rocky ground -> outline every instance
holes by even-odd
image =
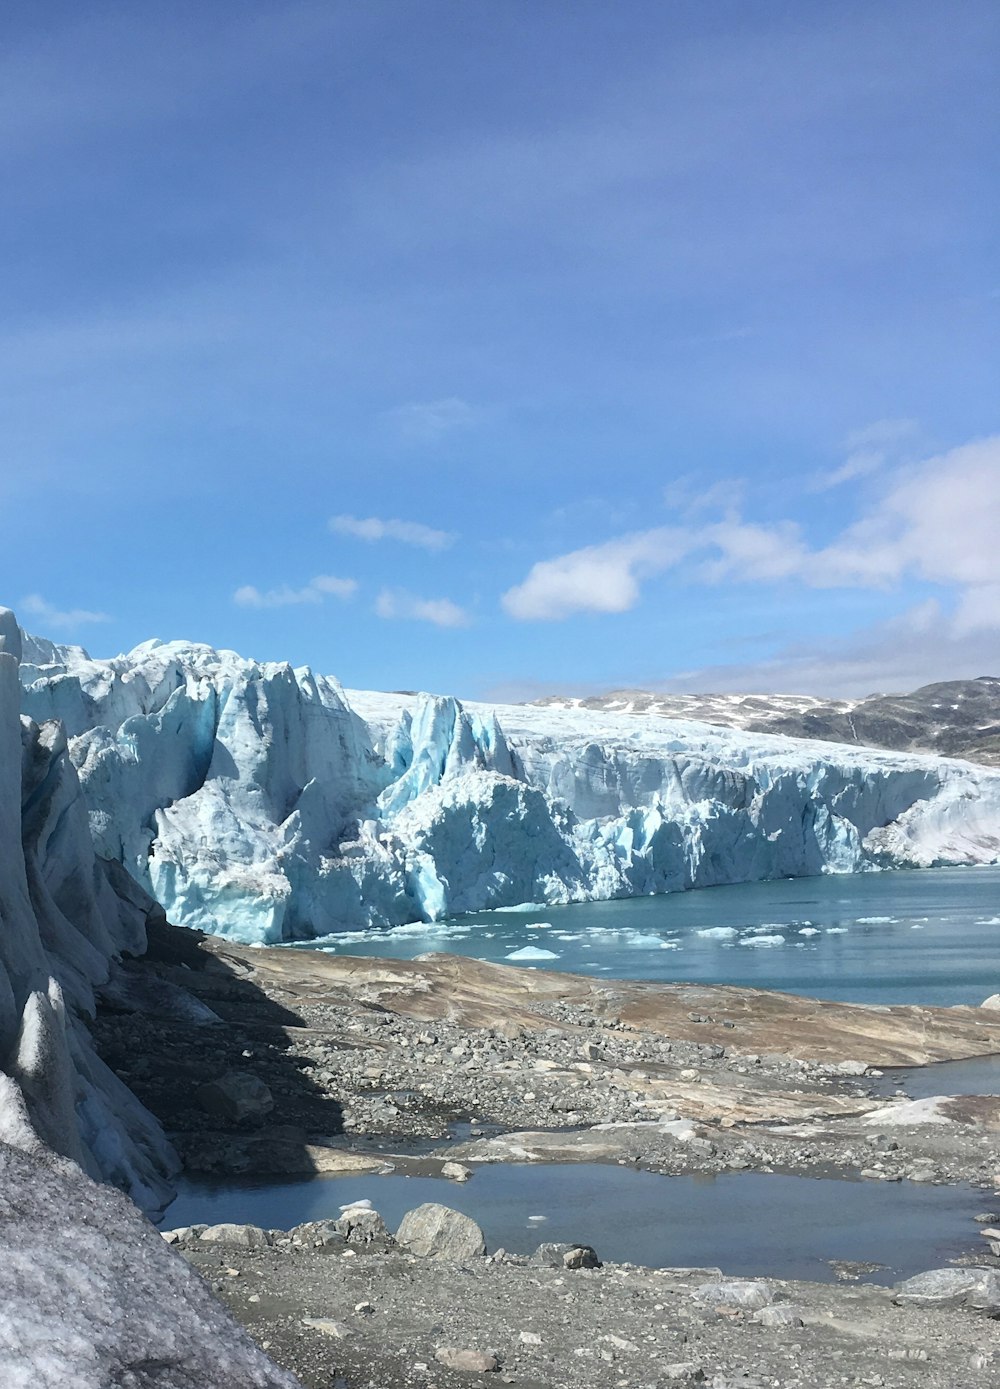
[[[273,1358],[296,1371],[309,1389],[447,1389],[484,1381],[537,1389],[657,1389],[704,1384],[720,1389],[752,1389],[862,1385],[946,1389],[997,1384],[1000,1361],[1000,1277],[952,1270],[890,1290],[861,1282],[849,1285],[725,1279],[718,1269],[647,1269],[630,1266],[566,1267],[575,1259],[554,1245],[534,1259],[415,1254],[367,1233],[372,1243],[351,1242],[315,1225],[285,1236],[276,1231],[273,1247],[247,1248],[247,1229],[216,1227],[210,1240],[186,1232],[181,1250]]]
[[[661,1172],[772,1171],[979,1184],[989,1211],[1000,1176],[1000,1099],[909,1101],[871,1094],[872,1069],[1000,1053],[1000,1012],[984,1009],[864,1008],[737,989],[599,981],[440,956],[397,962],[245,948],[162,927],[144,960],[126,964],[107,991],[94,1031],[102,1055],[164,1123],[191,1173],[283,1175],[313,1171],[438,1170],[449,1160],[627,1161]],[[381,1239],[344,1242],[339,1234],[325,1243],[279,1236],[254,1248],[189,1238],[181,1247],[272,1355],[312,1386],[458,1385],[483,1372],[522,1386],[713,1384],[717,1386],[996,1383],[997,1324],[973,1311],[899,1305],[875,1286],[771,1284],[766,1308],[739,1309],[694,1291],[721,1278],[717,1272],[547,1268],[497,1257],[428,1260]],[[448,1350],[495,1356],[496,1368],[478,1370],[441,1363]]]

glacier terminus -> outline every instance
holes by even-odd
[[[263,664],[195,643],[150,641],[115,659],[92,660],[86,652],[22,634],[21,711],[37,723],[62,722],[99,856],[122,864],[176,922],[254,944],[309,938],[347,927],[389,926],[532,901],[552,904],[668,892],[710,885],[873,868],[993,863],[1000,859],[1000,774],[972,763],[926,755],[849,748],[662,717],[634,718],[613,711],[524,705],[492,706],[445,697],[346,690],[334,679],[281,663]]]

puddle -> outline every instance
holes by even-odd
[[[884,1265],[866,1277],[883,1284],[944,1263],[977,1245],[973,1216],[983,1208],[984,1195],[968,1187],[941,1187],[912,1183],[883,1183],[750,1173],[705,1177],[662,1176],[625,1167],[597,1164],[479,1165],[469,1183],[457,1184],[440,1178],[392,1176],[314,1178],[287,1184],[186,1183],[162,1219],[164,1229],[197,1222],[243,1221],[283,1230],[308,1220],[338,1217],[342,1204],[368,1198],[393,1230],[406,1211],[426,1201],[436,1201],[469,1214],[483,1227],[489,1248],[526,1255],[542,1240],[583,1242],[594,1246],[603,1259],[651,1266],[718,1266],[733,1276],[766,1276],[834,1281],[832,1262]]]
[[[872,1083],[872,1093],[881,1096],[893,1096],[901,1088],[912,1100],[938,1095],[948,1096],[969,1095],[1000,1095],[1000,1054],[977,1058],[939,1063],[917,1068],[889,1068]]]

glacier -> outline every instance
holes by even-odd
[[[463,912],[661,893],[716,884],[884,867],[992,863],[1000,860],[1000,774],[980,766],[927,755],[880,752],[652,716],[640,720],[612,711],[523,705],[494,707],[444,696],[346,691],[335,679],[280,663],[260,663],[195,643],[150,641],[108,661],[22,633],[21,708],[36,725],[61,724],[101,861],[119,863],[175,921],[250,943],[270,943],[442,918]]]
[[[89,812],[61,722],[22,716],[19,669],[25,643],[10,610],[0,608],[0,1223],[4,1240],[0,1268],[0,1360],[4,1389],[100,1389],[112,1383],[178,1389],[210,1384],[219,1388],[297,1389],[298,1380],[275,1367],[136,1207],[154,1211],[171,1198],[179,1161],[154,1117],[96,1054],[87,1025],[100,990],[112,981],[117,956],[144,952],[149,925],[163,912],[116,860],[94,853]],[[35,642],[29,656],[55,654]]]

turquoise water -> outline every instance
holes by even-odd
[[[297,946],[339,953],[409,958],[428,951],[450,951],[486,960],[604,976],[680,982],[729,983],[864,1003],[977,1004],[1000,988],[1000,868],[967,868],[838,875],[702,889],[684,893],[560,907],[541,906],[473,914],[437,923],[367,931],[348,931]]]
[[[336,1218],[343,1204],[367,1198],[393,1231],[406,1211],[428,1200],[469,1213],[482,1227],[489,1247],[528,1255],[544,1240],[591,1244],[603,1259],[651,1266],[717,1266],[730,1275],[783,1277],[827,1281],[834,1276],[828,1260],[878,1263],[887,1267],[865,1277],[885,1283],[943,1263],[979,1243],[972,1216],[982,1208],[984,1196],[967,1187],[937,1187],[927,1184],[867,1182],[747,1173],[708,1177],[667,1177],[609,1164],[518,1165],[480,1166],[464,1186],[438,1178],[391,1176],[320,1178],[286,1184],[186,1184],[161,1221],[165,1229],[197,1222],[237,1221],[284,1229],[309,1220]]]

